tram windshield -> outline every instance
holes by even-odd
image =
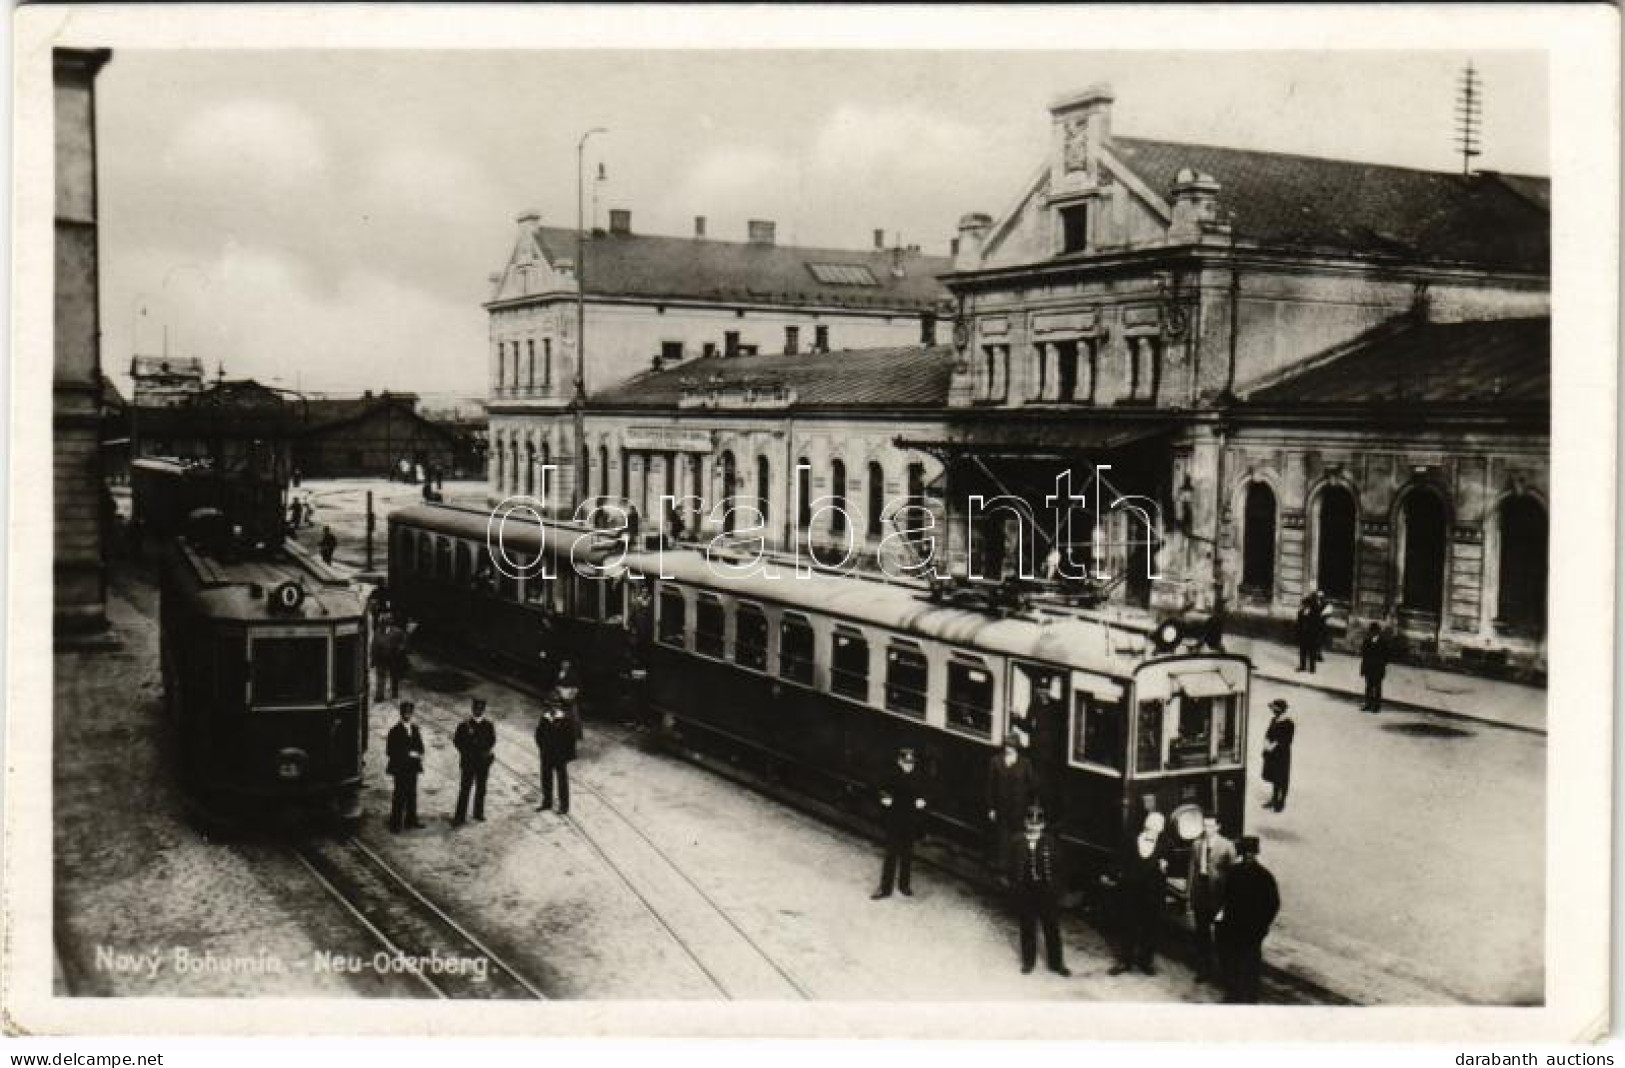
[[[254,707],[289,707],[321,705],[327,700],[328,638],[325,632],[307,635],[253,635],[249,700]]]
[[[1238,671],[1226,665],[1226,669],[1188,667],[1181,672],[1158,672],[1138,679],[1135,739],[1135,770],[1143,774],[1241,764],[1243,739],[1245,689]]]

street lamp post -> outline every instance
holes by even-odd
[[[585,403],[586,399],[584,373],[585,351],[585,254],[586,240],[584,210],[584,152],[587,141],[596,134],[607,133],[607,129],[596,127],[583,133],[578,142],[577,179],[578,204],[577,253],[575,270],[577,282],[577,313],[576,360],[573,403],[574,411],[575,485],[572,495],[572,513],[584,499],[587,482],[587,453],[585,435]]]

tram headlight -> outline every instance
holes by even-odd
[[[1193,842],[1202,835],[1204,823],[1204,813],[1200,806],[1195,804],[1186,804],[1174,810],[1170,821],[1180,839],[1186,842]]]
[[[303,750],[292,747],[280,749],[276,755],[276,775],[279,780],[289,782],[300,781],[304,776],[308,756]]]

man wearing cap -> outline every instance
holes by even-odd
[[[1013,846],[1019,839],[1026,810],[1035,799],[1037,788],[1031,764],[1021,755],[1016,737],[1007,735],[999,752],[990,759],[986,788],[986,805],[993,836],[992,861],[999,879],[1008,879],[1012,869]]]
[[[1277,812],[1283,812],[1290,782],[1293,744],[1295,737],[1295,723],[1287,713],[1288,705],[1284,699],[1277,698],[1270,703],[1272,719],[1266,731],[1263,757],[1262,776],[1272,787],[1272,794],[1265,807]]]
[[[1236,858],[1235,846],[1220,831],[1217,818],[1207,815],[1203,821],[1203,833],[1192,843],[1187,872],[1187,896],[1195,933],[1197,954],[1196,977],[1200,980],[1211,976],[1217,968],[1213,926],[1215,917],[1223,905],[1226,881]]]
[[[1259,840],[1256,836],[1243,836],[1240,841],[1240,855],[1227,880],[1225,902],[1219,921],[1219,939],[1224,961],[1226,1000],[1235,1003],[1255,1003],[1259,1001],[1262,969],[1262,943],[1279,911],[1280,899],[1277,884],[1272,874],[1258,862]]]
[[[1382,624],[1373,622],[1362,645],[1360,660],[1360,672],[1365,682],[1365,697],[1362,710],[1372,712],[1381,712],[1382,689],[1389,657],[1388,644]]]
[[[1119,934],[1117,963],[1108,970],[1111,975],[1119,975],[1136,967],[1147,975],[1156,975],[1154,960],[1157,933],[1166,894],[1165,872],[1166,864],[1162,840],[1166,817],[1154,811],[1147,814],[1141,833],[1130,846],[1122,860],[1118,883]]]
[[[1017,849],[1013,887],[1020,927],[1022,970],[1025,975],[1033,970],[1037,953],[1037,927],[1043,925],[1047,967],[1052,972],[1065,978],[1072,974],[1065,964],[1058,920],[1060,895],[1064,887],[1059,853],[1052,836],[1047,833],[1043,811],[1035,805],[1028,810]]]
[[[886,850],[880,885],[871,898],[876,900],[890,897],[894,884],[906,896],[912,896],[911,881],[912,852],[927,804],[921,775],[916,769],[915,754],[912,748],[903,747],[898,750],[897,761],[882,784],[880,799],[886,834]]]
[[[425,749],[420,729],[413,721],[414,705],[412,701],[402,701],[399,707],[399,717],[388,733],[386,741],[386,772],[394,779],[394,785],[389,826],[392,833],[398,833],[403,826],[414,829],[422,827],[417,815],[417,781],[422,769],[422,757]]]
[[[473,819],[484,822],[484,803],[489,770],[494,758],[495,734],[494,725],[485,718],[486,704],[485,699],[476,697],[472,699],[470,717],[459,724],[454,733],[453,743],[459,754],[461,776],[457,803],[453,820],[454,825],[463,825],[468,814],[471,791],[473,804]]]
[[[549,810],[553,804],[555,782],[558,788],[559,814],[568,814],[570,799],[568,764],[575,759],[580,735],[580,722],[575,708],[578,693],[573,684],[561,682],[549,696],[535,732],[540,761],[541,782],[543,799],[537,811]]]

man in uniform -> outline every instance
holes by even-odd
[[[391,727],[386,740],[386,772],[394,779],[394,786],[389,827],[392,833],[398,833],[404,826],[411,829],[422,828],[417,812],[417,782],[422,770],[422,759],[425,748],[420,729],[413,721],[414,702],[402,701],[399,707],[399,720]]]
[[[1046,832],[1043,811],[1035,805],[1028,810],[1021,838],[1016,849],[1013,889],[1020,927],[1022,970],[1025,975],[1033,970],[1037,953],[1037,927],[1042,924],[1048,969],[1057,975],[1068,977],[1072,974],[1064,962],[1064,954],[1059,929],[1059,900],[1064,884],[1059,851],[1052,837]]]
[[[1255,1003],[1259,1001],[1262,969],[1262,943],[1279,911],[1280,901],[1277,884],[1272,874],[1258,862],[1259,840],[1256,836],[1243,836],[1240,841],[1239,859],[1231,870],[1227,881],[1225,903],[1219,919],[1219,935],[1225,963],[1226,1000],[1235,1003]]]
[[[877,900],[891,896],[894,883],[904,896],[911,896],[912,851],[927,804],[921,775],[916,769],[915,753],[912,748],[905,747],[898,750],[896,764],[889,772],[882,785],[880,796],[886,835],[886,850],[880,885],[871,898]]]
[[[1381,712],[1382,689],[1389,657],[1388,643],[1381,623],[1372,623],[1362,645],[1360,660],[1360,672],[1365,681],[1365,698],[1362,711]]]
[[[319,551],[324,564],[332,564],[337,546],[337,539],[330,526],[324,526],[322,535],[319,544]]]
[[[1263,758],[1262,777],[1272,785],[1272,795],[1265,807],[1277,812],[1283,811],[1290,783],[1293,744],[1295,739],[1295,723],[1287,714],[1288,702],[1278,698],[1270,702],[1272,719],[1266,731]]]
[[[542,799],[537,812],[552,808],[555,782],[557,782],[560,814],[568,814],[570,801],[568,765],[576,757],[581,725],[575,707],[578,694],[573,685],[560,685],[550,694],[535,731],[535,740],[539,751]]]
[[[1026,811],[1035,799],[1037,788],[1031,764],[1021,755],[1016,737],[1007,733],[1000,751],[990,759],[986,788],[986,804],[993,835],[991,861],[999,879],[1007,881],[1014,868],[1011,862],[1014,845],[1019,839]]]
[[[1215,917],[1223,905],[1226,879],[1237,857],[1232,842],[1220,833],[1218,819],[1208,815],[1203,822],[1203,833],[1191,846],[1187,876],[1187,893],[1196,939],[1197,959],[1196,976],[1199,981],[1213,975],[1216,967],[1216,950],[1213,927]]]
[[[1160,812],[1152,811],[1147,814],[1141,833],[1129,847],[1121,863],[1117,889],[1117,905],[1119,912],[1118,960],[1108,971],[1114,977],[1137,967],[1147,975],[1155,975],[1154,955],[1165,897],[1165,878],[1166,862],[1162,839],[1166,819]]]
[[[373,641],[370,654],[374,675],[375,686],[374,701],[386,700],[386,681],[394,680],[394,693],[387,696],[398,696],[399,675],[391,670],[394,659],[393,647],[397,639],[392,618],[385,614],[380,619]]]
[[[464,823],[469,811],[470,794],[473,794],[473,819],[484,822],[484,804],[488,774],[494,758],[495,734],[494,725],[485,718],[486,703],[483,698],[474,697],[471,704],[471,716],[460,723],[454,732],[453,743],[459,754],[461,779],[453,822],[457,826]]]

